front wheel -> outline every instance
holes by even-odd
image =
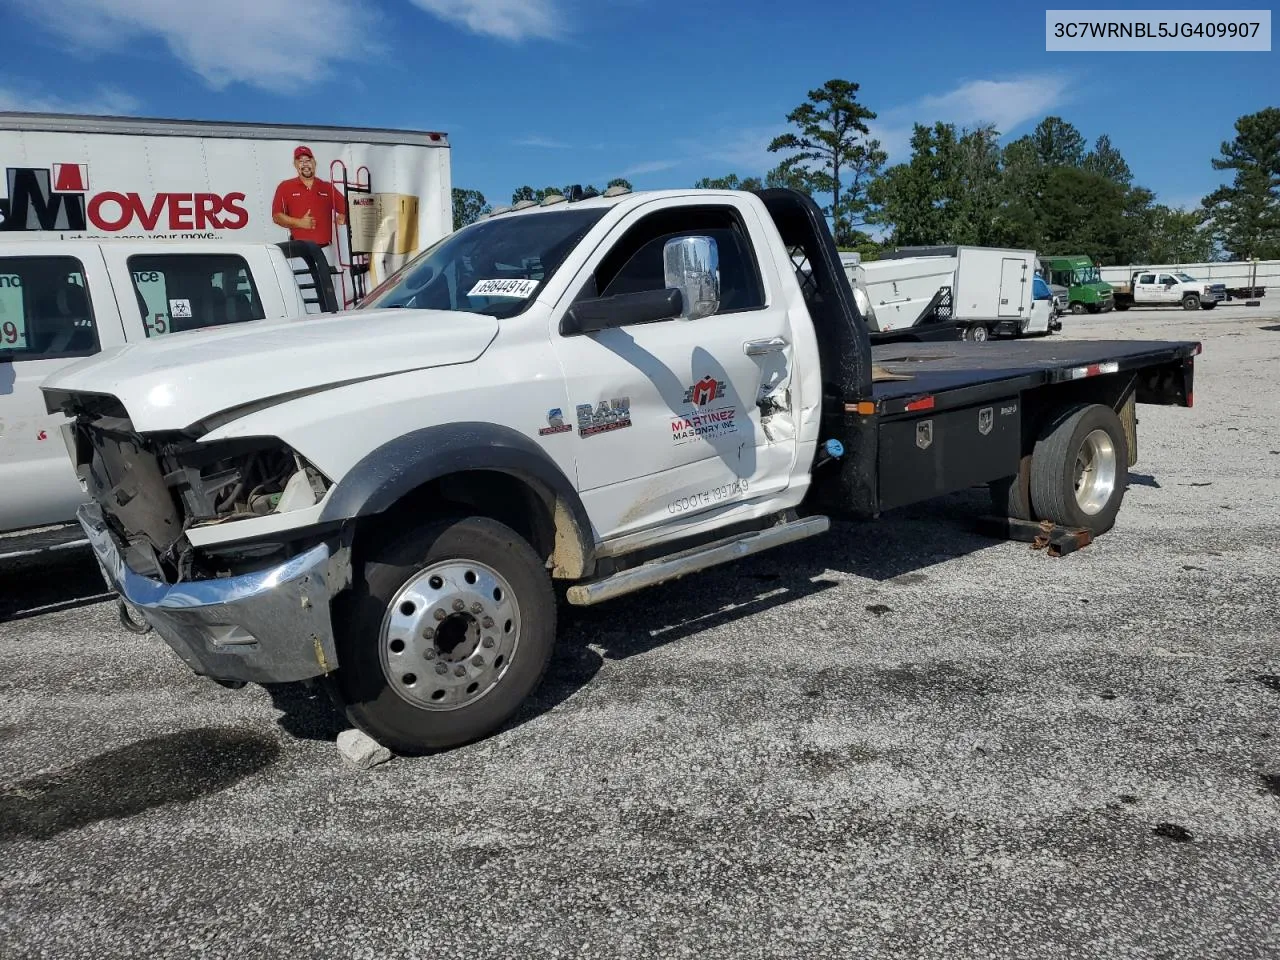
[[[1030,497],[1036,515],[1067,527],[1087,529],[1097,536],[1113,527],[1128,481],[1128,445],[1122,421],[1110,407],[1097,404],[1083,404],[1066,409],[1049,424],[1036,442],[1030,466]]]
[[[459,746],[491,734],[512,716],[539,683],[550,660],[556,629],[556,605],[549,575],[530,545],[512,529],[487,517],[470,517],[425,523],[371,549],[339,619],[337,692],[351,722],[382,744],[405,756]]]
[[[1086,313],[1086,307],[1083,303],[1077,302],[1072,302],[1070,305],[1070,312],[1075,315],[1082,315]]]
[[[1198,310],[1201,305],[1200,298],[1194,294],[1189,294],[1184,297],[1182,304],[1184,310],[1191,311]]]

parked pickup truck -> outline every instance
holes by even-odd
[[[1191,406],[1196,342],[896,343],[873,350],[820,208],[800,192],[684,191],[614,194],[503,211],[452,234],[376,288],[355,312],[305,321],[269,321],[116,348],[59,372],[44,385],[49,410],[68,414],[67,444],[90,498],[78,515],[109,580],[195,672],[230,684],[323,678],[355,724],[395,751],[411,754],[463,744],[496,730],[534,690],[548,663],[556,633],[558,580],[570,604],[592,604],[827,531],[831,516],[859,518],[980,484],[990,484],[999,511],[1099,534],[1113,526],[1136,453],[1134,403]]]
[[[1123,311],[1133,306],[1181,305],[1184,310],[1211,309],[1227,298],[1226,284],[1202,282],[1183,272],[1137,271],[1132,274],[1128,283],[1110,283],[1114,291],[1115,309]]]
[[[167,337],[180,331],[257,319],[338,309],[327,266],[318,245],[294,242],[281,244],[210,241],[162,241],[16,239],[0,242],[0,492],[0,560],[85,544],[74,512],[85,497],[58,434],[64,418],[47,413],[38,385],[57,369],[120,344]]]

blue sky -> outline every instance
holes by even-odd
[[[995,122],[1008,138],[1025,133],[1045,114],[1059,113],[1091,139],[1106,132],[1128,160],[1138,181],[1175,206],[1193,204],[1223,179],[1209,164],[1240,114],[1280,104],[1280,53],[1047,53],[1044,49],[1044,5],[997,3],[805,3],[711,0],[214,0],[192,17],[190,0],[3,0],[7,55],[0,69],[0,108],[226,120],[400,127],[446,131],[452,140],[454,185],[480,188],[493,203],[507,202],[512,187],[630,178],[638,188],[688,186],[701,175],[760,174],[777,159],[763,149],[807,90],[835,76],[859,82],[862,101],[880,115],[874,127],[895,161],[904,159],[912,121]]]

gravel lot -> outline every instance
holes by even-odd
[[[1202,338],[1194,410],[1140,407],[1140,460],[1116,529],[1083,552],[1059,559],[970,532],[986,497],[971,491],[864,526],[839,524],[827,537],[585,612],[564,610],[563,642],[537,702],[503,733],[472,748],[359,773],[341,762],[333,742],[343,723],[301,688],[227,690],[193,677],[154,635],[137,637],[118,626],[91,559],[31,564],[0,575],[0,955],[7,957],[628,957],[1280,957],[1280,607],[1280,301],[1190,314],[1174,309],[1066,319],[1065,337]]]

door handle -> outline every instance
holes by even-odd
[[[770,337],[772,338],[744,342],[743,346],[744,352],[747,356],[761,356],[781,352],[789,345],[788,341],[781,337]]]

